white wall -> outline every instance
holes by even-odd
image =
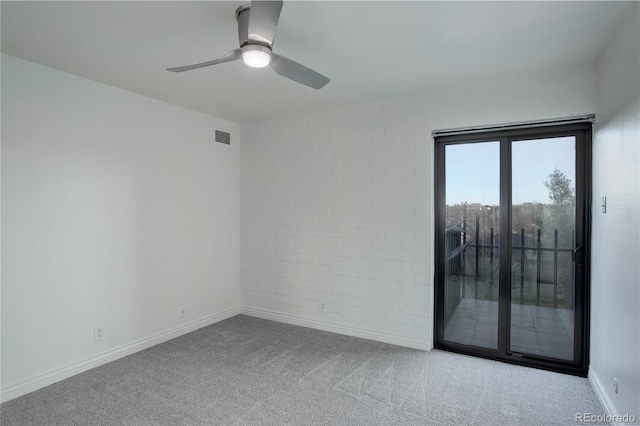
[[[593,166],[592,279],[591,342],[591,379],[610,414],[633,414],[640,420],[640,172],[640,6],[637,2],[610,44],[604,51],[597,64],[597,115],[594,135]],[[607,213],[603,214],[600,208],[601,196],[607,196]],[[618,379],[619,393],[613,391],[613,377]]]
[[[118,356],[239,312],[239,142],[238,125],[8,56],[2,54],[2,399],[7,399]],[[232,131],[232,146],[213,142],[214,129],[220,127]],[[107,334],[103,341],[94,342],[94,325],[104,325]],[[179,307],[187,307],[186,318],[179,318]]]
[[[432,347],[433,290],[432,213],[432,130],[437,129],[548,118],[595,112],[595,67],[587,66],[505,80],[479,83],[439,90],[415,96],[325,110],[263,121],[243,127],[243,145],[241,149],[241,229],[242,295],[243,313],[425,349]],[[327,302],[327,312],[321,312],[321,301]]]

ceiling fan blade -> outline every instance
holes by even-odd
[[[277,25],[283,4],[281,1],[252,0],[250,9],[248,31],[248,39],[261,42],[272,45],[275,35]]]
[[[286,57],[273,53],[272,52],[271,68],[278,74],[282,76],[295,81],[306,86],[316,89],[320,89],[330,82],[330,79],[319,73]]]
[[[241,58],[241,49],[235,49],[218,59],[201,63],[185,66],[169,68],[166,70],[174,72],[182,72],[204,67],[210,66],[222,63],[229,62],[237,60]]]

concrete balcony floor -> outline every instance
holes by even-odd
[[[549,307],[541,307],[512,303],[511,308],[511,351],[563,360],[573,360],[574,311],[566,309],[556,309]],[[463,298],[445,327],[445,341],[486,348],[497,349],[498,321],[498,302],[468,298]]]

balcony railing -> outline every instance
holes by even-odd
[[[511,296],[514,303],[542,306],[574,308],[573,279],[573,262],[560,262],[560,256],[567,253],[570,259],[573,248],[559,247],[559,230],[554,228],[551,246],[543,246],[541,228],[532,233],[526,234],[524,229],[512,234]],[[446,265],[445,322],[452,315],[462,298],[469,297],[485,300],[498,300],[498,283],[496,279],[498,272],[499,236],[491,226],[487,231],[481,233],[479,217],[476,217],[474,231],[470,233],[465,220],[447,229],[445,235]],[[550,301],[542,298],[543,293],[550,294]],[[558,277],[562,270],[565,279]],[[547,290],[543,291],[544,286],[550,286]]]

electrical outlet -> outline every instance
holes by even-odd
[[[103,340],[105,332],[104,328],[105,327],[100,325],[98,326],[94,326],[94,341],[98,341]]]
[[[186,317],[186,307],[181,307],[179,311],[179,317],[182,318]]]
[[[322,301],[320,303],[320,309],[322,312],[326,312],[326,302]]]

